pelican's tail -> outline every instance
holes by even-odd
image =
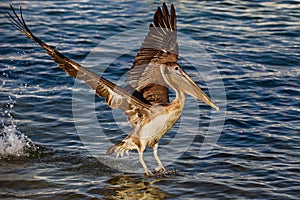
[[[132,141],[132,138],[128,137],[124,139],[120,142],[112,146],[107,150],[106,154],[111,154],[115,153],[117,156],[118,158],[120,154],[121,158],[124,154],[124,151],[128,156],[129,154],[129,150],[137,149],[137,148],[136,144]]]

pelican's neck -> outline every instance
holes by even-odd
[[[177,89],[172,87],[173,90],[175,90],[176,96],[174,100],[171,102],[174,103],[179,104],[182,110],[185,102],[185,95],[182,91],[178,90]]]
[[[167,84],[170,87],[175,91],[176,95],[175,99],[173,100],[171,104],[179,104],[179,106],[180,106],[182,110],[185,102],[185,95],[182,91],[175,87],[171,84],[166,76],[164,71],[165,67],[166,66],[161,65],[160,70],[164,80]]]

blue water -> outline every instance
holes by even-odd
[[[11,1],[1,2],[0,67],[0,111],[1,119],[0,142],[0,199],[195,199],[298,199],[300,195],[300,86],[300,1],[227,1],[172,1],[176,8],[179,32],[200,44],[210,57],[219,76],[204,77],[199,75],[185,58],[180,58],[180,63],[198,84],[202,85],[206,93],[220,89],[215,80],[219,78],[224,85],[225,99],[217,95],[215,101],[221,108],[220,112],[224,118],[224,125],[215,117],[216,113],[198,101],[188,98],[184,116],[164,138],[161,142],[161,154],[165,152],[169,153],[163,161],[168,163],[167,168],[180,171],[177,175],[157,178],[148,178],[138,171],[136,173],[117,170],[119,166],[136,157],[134,152],[128,157],[118,159],[95,156],[97,150],[101,153],[106,148],[104,136],[115,142],[120,141],[131,129],[125,124],[126,118],[117,111],[111,111],[100,98],[94,96],[93,91],[83,86],[74,89],[74,85],[80,84],[60,70],[40,47],[12,28],[3,14]],[[118,51],[105,42],[111,37],[134,29],[147,28],[160,1],[81,1],[13,1],[16,8],[22,6],[25,19],[31,29],[37,36],[69,57],[86,66],[91,52],[102,43],[107,44],[101,47],[111,55]],[[103,76],[116,82],[120,80],[130,67],[137,50],[133,50],[119,57],[104,70],[98,65],[99,72],[105,71]],[[217,124],[211,127],[212,131],[221,129],[220,134],[215,134],[216,143],[210,144],[213,148],[205,155],[198,152],[206,141],[211,123]],[[93,115],[99,123],[96,128],[88,124]],[[87,115],[79,121],[74,114],[74,110]],[[102,131],[97,141],[88,141],[89,136],[97,137],[100,126]],[[182,154],[178,149],[178,142],[187,147]],[[188,53],[180,52],[181,55],[192,56],[194,49],[190,49]],[[86,105],[84,98],[90,99],[95,105]],[[71,107],[76,100],[78,107]],[[124,44],[131,43],[126,37]],[[198,109],[197,113],[192,112],[194,108]],[[85,129],[86,137],[81,136]],[[101,60],[109,59],[104,56]]]

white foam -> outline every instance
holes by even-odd
[[[24,134],[19,131],[16,126],[12,117],[11,112],[13,108],[15,102],[13,102],[10,97],[10,103],[8,103],[6,107],[9,109],[0,109],[1,118],[1,122],[2,126],[0,132],[0,159],[15,156],[19,157],[20,156],[29,156],[31,152],[35,152],[37,148],[36,147],[34,143]]]
[[[26,136],[18,131],[14,125],[10,125],[8,126],[3,126],[3,129],[0,134],[0,158],[2,157],[15,156],[21,156],[25,154],[25,152],[24,152],[26,147],[30,147],[31,140]]]

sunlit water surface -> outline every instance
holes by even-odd
[[[300,195],[300,116],[300,50],[300,1],[203,1],[199,2],[181,1],[174,1],[177,12],[178,28],[179,32],[198,42],[209,55],[219,73],[225,87],[226,99],[215,99],[221,108],[225,120],[224,125],[216,123],[218,127],[211,127],[211,131],[223,129],[216,137],[218,141],[206,155],[199,153],[205,139],[211,122],[218,121],[213,116],[214,111],[201,103],[189,98],[182,118],[161,142],[161,153],[168,152],[167,168],[177,170],[178,174],[173,176],[150,178],[144,177],[139,165],[130,172],[122,170],[136,158],[135,152],[119,160],[104,156],[108,140],[114,142],[120,141],[130,131],[130,127],[124,124],[127,118],[117,111],[112,111],[87,88],[74,87],[75,83],[79,84],[69,77],[52,62],[44,51],[11,27],[8,20],[4,18],[5,9],[9,7],[9,1],[0,3],[1,7],[0,74],[0,112],[1,118],[0,141],[0,199],[93,199],[191,199],[206,198],[229,199],[297,199]],[[22,6],[25,18],[32,31],[43,40],[79,63],[89,64],[86,59],[92,50],[110,37],[126,31],[149,26],[156,8],[162,4],[158,1],[77,1],[14,1],[14,7]],[[103,76],[116,82],[120,81],[131,65],[137,49],[118,58],[104,71]],[[185,58],[180,58],[180,63],[198,84],[202,85],[205,92],[211,89]],[[78,122],[74,115],[74,111],[84,113],[87,117]],[[97,126],[89,126],[90,116],[96,116]],[[84,98],[87,94],[95,105],[86,105]],[[100,125],[101,131],[98,140],[89,140],[89,136],[97,137]],[[119,49],[110,49],[109,45],[102,48],[113,53]],[[178,144],[186,148],[183,153],[178,150]],[[92,114],[88,112],[90,106],[95,110]],[[129,43],[124,37],[124,46]],[[72,107],[74,100],[79,103]],[[98,66],[100,72],[105,70]],[[211,76],[212,84],[215,77]]]

